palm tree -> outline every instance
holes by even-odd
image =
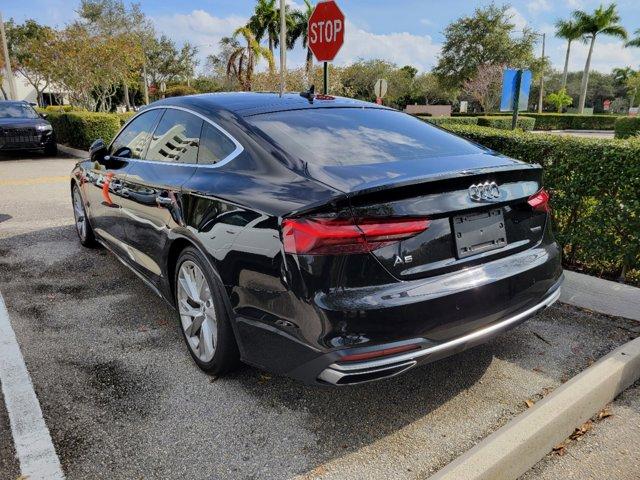
[[[614,68],[612,71],[614,81],[617,86],[621,86],[626,88],[630,94],[630,108],[634,106],[634,102],[637,92],[637,79],[635,82],[634,79],[638,76],[638,72],[634,71],[631,67],[623,67],[621,68]]]
[[[313,64],[313,54],[308,45],[308,25],[309,19],[314,9],[314,7],[310,0],[304,0],[305,6],[303,10],[296,10],[292,13],[293,23],[293,27],[290,32],[291,44],[291,49],[299,37],[302,39],[302,45],[306,50],[306,56],[305,71],[308,79],[310,77]]]
[[[248,22],[247,26],[251,31],[258,42],[262,41],[266,33],[268,40],[268,48],[273,57],[274,49],[279,44],[279,9],[276,8],[276,0],[258,0],[253,13]]]
[[[224,37],[221,41],[222,46],[231,46],[235,48],[230,54],[227,65],[227,75],[236,77],[241,86],[244,91],[250,91],[253,73],[255,66],[260,59],[264,58],[268,61],[270,71],[275,71],[273,56],[270,51],[259,43],[252,31],[248,26],[237,28],[232,38]],[[241,46],[237,41],[237,37],[243,37],[247,46]]]
[[[556,36],[563,39],[567,40],[567,45],[565,61],[563,73],[561,89],[565,89],[567,80],[569,62],[571,45],[573,41],[578,40],[585,41],[581,28],[575,21],[569,20],[558,20],[555,25],[556,27]]]
[[[592,15],[579,10],[573,12],[574,19],[584,35],[590,39],[590,47],[586,62],[582,79],[580,96],[578,109],[581,115],[584,111],[590,67],[592,55],[597,35],[602,34],[620,38],[626,41],[627,37],[627,33],[625,28],[619,25],[620,17],[617,12],[615,3],[605,8],[602,5],[595,10]]]
[[[627,42],[625,46],[630,47],[640,47],[640,29],[638,29],[634,32],[635,38]]]

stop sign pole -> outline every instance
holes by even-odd
[[[328,62],[333,60],[340,49],[344,42],[345,17],[334,0],[326,0],[324,1],[319,1],[309,19],[308,28],[308,43],[309,47],[318,61],[323,63],[323,81],[324,79],[323,92],[326,96],[328,92]]]

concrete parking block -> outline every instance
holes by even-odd
[[[491,435],[431,477],[430,480],[500,480],[515,479],[522,475],[549,452],[557,444],[569,436],[576,428],[594,415],[621,392],[640,378],[640,337],[616,349],[589,368],[559,388],[550,395]]]

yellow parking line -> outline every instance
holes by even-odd
[[[0,186],[17,186],[34,185],[52,183],[60,183],[69,181],[69,175],[63,175],[61,176],[53,176],[39,177],[24,179],[0,179]]]

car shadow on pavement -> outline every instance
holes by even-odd
[[[307,386],[288,378],[276,376],[266,381],[256,382],[247,376],[237,379],[244,388],[266,405],[280,406],[304,412],[318,440],[318,449],[308,452],[317,464],[353,451],[387,436],[423,418],[478,382],[491,364],[494,354],[492,346],[485,345],[449,358],[415,368],[399,376],[380,381],[358,385],[338,388],[317,386]]]

